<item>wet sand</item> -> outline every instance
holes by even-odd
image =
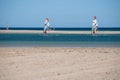
[[[120,78],[120,48],[78,48],[74,48],[56,47],[58,48],[52,47],[0,47],[0,80],[119,80]]]
[[[49,34],[91,34],[91,31],[69,31],[55,30],[53,30],[51,31],[46,32]],[[43,33],[43,31],[41,30],[0,30],[0,33]],[[97,31],[96,35],[97,34],[120,34],[120,31]]]

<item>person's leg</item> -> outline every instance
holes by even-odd
[[[93,34],[97,33],[96,32],[95,28],[93,28]]]
[[[95,34],[97,32],[97,28],[95,28]]]
[[[91,31],[92,35],[94,32],[94,28],[92,28],[92,33]]]
[[[47,31],[47,25],[46,27],[45,25],[43,33],[44,32],[46,35]]]

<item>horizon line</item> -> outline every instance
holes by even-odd
[[[93,28],[91,27],[50,27],[53,28]],[[16,27],[11,26],[11,27],[8,28],[45,28],[43,27]],[[97,27],[100,28],[120,28],[120,27]],[[1,28],[5,28],[7,27],[2,27],[4,26],[0,27]]]

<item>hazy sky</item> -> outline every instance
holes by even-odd
[[[44,27],[44,22],[46,17],[48,17],[50,19],[50,23],[51,27],[91,27],[93,16],[96,15],[98,21],[99,27],[120,27],[120,0],[0,0],[0,27],[5,27],[8,23],[10,27]]]

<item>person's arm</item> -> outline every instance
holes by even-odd
[[[98,28],[98,22],[96,20],[96,28]]]
[[[47,20],[45,20],[45,26],[47,26]]]

